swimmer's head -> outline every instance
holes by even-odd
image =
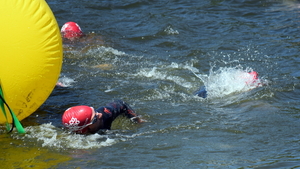
[[[95,113],[94,109],[91,107],[82,105],[80,106],[75,106],[70,108],[65,111],[62,117],[62,122],[64,126],[68,129],[73,132],[80,133],[86,133],[87,129],[88,126],[92,124],[93,124],[91,117],[92,119],[92,117]]]
[[[82,37],[83,35],[83,33],[80,27],[77,23],[73,22],[68,22],[66,23],[62,26],[61,31],[63,38],[66,38],[72,40],[76,38]]]
[[[247,73],[251,76],[247,78],[246,83],[246,84],[251,85],[257,85],[260,83],[257,83],[258,77],[258,73],[255,71],[250,71],[252,72]]]
[[[253,81],[254,80],[257,80],[258,78],[258,73],[256,71],[252,71],[248,73],[252,76]]]

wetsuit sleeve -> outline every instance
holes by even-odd
[[[110,103],[105,106],[101,107],[96,110],[98,113],[102,113],[103,123],[103,129],[110,129],[113,121],[114,120],[120,115],[122,114],[129,118],[135,117],[137,116],[132,108],[125,102],[121,100],[115,100],[115,101]]]
[[[205,98],[207,97],[207,91],[205,86],[201,86],[203,87],[199,87],[201,88],[199,89],[195,92],[194,91],[194,95],[196,95],[200,97]]]

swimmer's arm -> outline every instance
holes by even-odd
[[[115,111],[113,111],[113,112],[115,119],[118,115],[123,114],[133,122],[138,123],[145,122],[145,120],[141,119],[141,116],[138,116],[132,108],[125,102],[121,100],[115,100],[115,101],[109,104],[108,106],[113,107]]]

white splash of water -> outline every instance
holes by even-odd
[[[82,135],[65,132],[58,128],[57,128],[50,123],[46,123],[48,124],[44,124],[37,126],[30,126],[25,128],[26,132],[26,134],[21,139],[27,140],[28,139],[32,139],[35,143],[34,138],[38,142],[40,142],[42,147],[48,147],[62,149],[60,148],[83,149],[99,148],[113,145],[120,141],[120,139],[112,139],[105,135],[94,134],[92,135]]]
[[[213,66],[210,70],[209,75],[205,75],[199,74],[192,70],[191,71],[203,82],[206,89],[208,96],[206,97],[211,98],[221,98],[223,97],[231,94],[245,92],[253,89],[257,87],[261,87],[262,85],[266,84],[267,81],[260,78],[253,80],[253,75],[249,74],[249,72],[254,71],[250,68],[243,69],[240,65],[236,67],[222,67],[215,71],[213,70]]]
[[[100,47],[89,49],[86,54],[89,55],[94,55],[96,52],[98,55],[102,55],[107,53],[111,53],[118,56],[125,55],[126,55],[126,53],[121,51],[118,51],[118,50],[111,47],[100,46]]]
[[[165,32],[169,35],[177,35],[180,33],[176,30],[175,30],[170,26],[168,26],[165,30],[164,28],[164,32]]]
[[[75,80],[71,78],[63,76],[64,77],[60,77],[57,83],[57,86],[65,87],[69,87],[72,86],[73,83],[75,83]]]
[[[191,82],[187,81],[183,76],[176,74],[172,74],[173,71],[177,69],[186,69],[189,67],[187,66],[182,64],[178,64],[173,62],[169,65],[168,65],[160,67],[154,67],[150,69],[148,68],[144,68],[139,71],[136,75],[136,76],[140,76],[154,79],[163,80],[167,80],[172,81],[178,85],[188,88],[192,86]]]

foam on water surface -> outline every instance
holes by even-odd
[[[253,68],[248,68],[244,69],[240,66],[235,66],[237,67],[221,67],[217,70],[213,70],[213,67],[210,69],[209,75],[197,73],[193,70],[191,70],[203,83],[206,88],[206,90],[208,94],[208,98],[222,98],[222,97],[236,93],[239,93],[249,91],[255,88],[260,87],[267,84],[267,82],[265,79],[258,77],[256,80],[250,72],[255,71],[251,69]]]
[[[125,141],[133,136],[121,134],[107,133],[103,135],[98,134],[86,135],[81,135],[68,132],[56,127],[50,123],[45,123],[47,124],[43,124],[36,126],[30,126],[25,128],[26,132],[25,136],[17,135],[13,136],[18,139],[26,140],[26,142],[31,142],[30,139],[34,142],[38,142],[43,147],[53,148],[58,149],[89,149],[105,147],[113,145],[121,141]]]

